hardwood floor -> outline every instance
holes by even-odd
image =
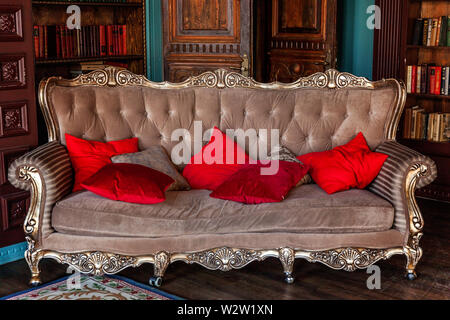
[[[420,199],[418,202],[425,220],[424,236],[421,242],[424,254],[417,269],[420,278],[414,281],[409,281],[404,278],[405,256],[395,256],[389,260],[377,263],[381,270],[381,290],[370,290],[365,286],[368,275],[364,269],[351,273],[343,271],[335,271],[320,264],[314,264],[301,260],[296,260],[294,269],[295,281],[293,285],[286,285],[283,280],[281,264],[277,259],[268,259],[262,262],[251,264],[240,270],[234,270],[226,273],[211,271],[196,265],[188,265],[181,262],[174,263],[168,267],[161,290],[189,299],[256,299],[260,300],[273,299],[446,299],[450,299],[450,204]],[[28,266],[24,260],[0,266],[0,297],[29,288],[27,283],[30,277]],[[48,282],[64,276],[66,267],[48,259],[41,261],[42,281]],[[145,265],[136,269],[127,269],[119,274],[146,284],[153,272],[152,265]]]

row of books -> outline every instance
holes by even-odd
[[[446,67],[430,65],[408,65],[407,68],[406,80],[407,92],[410,93],[430,94],[439,95],[449,95],[450,67]]]
[[[416,19],[414,25],[412,45],[435,46],[450,46],[450,16],[444,16],[436,18],[424,18]]]
[[[407,139],[413,139],[426,140],[436,142],[446,142],[450,141],[450,113],[426,113],[424,109],[419,106],[415,106],[405,110],[403,130],[403,137]]]
[[[33,34],[35,54],[37,59],[60,58],[92,57],[93,56],[114,56],[127,54],[127,38],[126,25],[100,25],[82,26],[81,29],[69,29],[64,25],[35,25]]]

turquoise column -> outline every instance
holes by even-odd
[[[339,14],[338,23],[340,23],[338,36],[339,40],[338,69],[341,71],[349,72],[356,75],[366,77],[372,80],[373,56],[373,52],[374,30],[367,28],[367,21],[370,16],[367,12],[367,8],[376,2],[373,0],[342,0],[339,10]]]
[[[163,68],[162,37],[162,33],[163,29],[162,24],[162,15],[161,0],[146,0],[146,20],[147,29],[146,33],[147,49],[147,76],[150,80],[159,82],[163,80]]]

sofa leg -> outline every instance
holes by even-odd
[[[170,257],[168,253],[164,251],[161,251],[154,256],[154,276],[150,278],[149,283],[152,286],[160,287],[162,283],[162,279],[167,268],[170,263]]]
[[[407,260],[406,269],[406,278],[409,280],[414,280],[418,278],[416,271],[415,272],[416,267],[422,256],[422,250],[418,245],[415,249],[408,246],[404,246],[404,252],[406,256]]]
[[[41,284],[40,274],[39,263],[42,258],[42,257],[39,251],[37,252],[32,249],[34,248],[29,248],[25,253],[25,258],[27,262],[31,272],[31,278],[29,282],[30,286],[37,286]]]
[[[283,248],[279,249],[279,258],[282,264],[284,271],[285,276],[285,280],[288,284],[292,284],[294,282],[294,278],[292,274],[295,258],[295,253],[293,249],[291,248]]]

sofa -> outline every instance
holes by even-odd
[[[241,268],[250,263],[271,257],[279,259],[287,282],[294,282],[293,269],[295,259],[302,259],[338,270],[353,271],[366,268],[393,255],[404,255],[406,259],[406,274],[409,279],[416,279],[416,266],[423,253],[419,245],[424,223],[415,199],[415,190],[432,182],[437,176],[435,163],[427,157],[396,142],[396,135],[406,96],[404,84],[393,79],[374,82],[332,69],[303,78],[291,84],[275,83],[265,84],[223,69],[193,77],[181,83],[156,83],[123,69],[108,67],[69,80],[54,76],[40,82],[39,100],[48,130],[48,142],[14,161],[9,167],[8,178],[15,187],[31,191],[31,202],[23,227],[28,247],[25,257],[31,271],[31,285],[40,284],[39,261],[44,258],[51,258],[80,272],[98,275],[119,273],[123,269],[149,263],[154,265],[154,274],[150,279],[151,284],[159,286],[168,265],[176,261],[199,264],[209,269],[225,271]],[[65,144],[65,133],[87,140],[108,141],[138,137],[140,151],[159,144],[170,153],[176,142],[170,140],[172,130],[178,128],[192,129],[192,122],[201,120],[205,129],[216,126],[222,130],[260,128],[280,130],[281,143],[297,155],[326,150],[348,143],[359,132],[363,133],[371,150],[389,155],[376,179],[364,190],[354,189],[329,195],[313,183],[294,188],[282,203],[250,205],[210,198],[208,190],[196,190],[167,192],[167,201],[154,205],[141,205],[109,200],[87,191],[71,193],[74,174]]]

